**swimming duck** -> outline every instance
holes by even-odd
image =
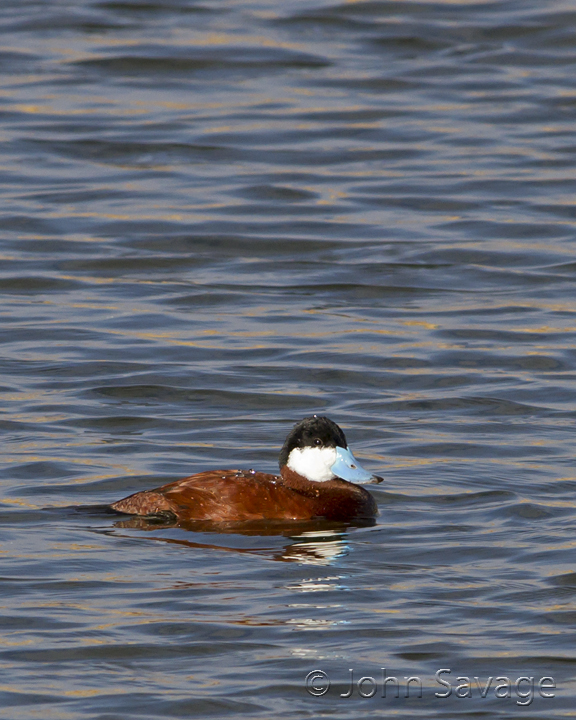
[[[118,512],[143,516],[166,516],[183,521],[208,521],[218,523],[233,523],[262,520],[302,521],[321,518],[334,521],[346,521],[374,518],[378,512],[376,503],[371,494],[356,483],[380,483],[382,478],[371,474],[358,464],[348,446],[345,435],[341,428],[327,417],[314,415],[299,422],[288,435],[279,456],[280,476],[250,470],[216,470],[201,472],[153,490],[136,493],[114,503],[110,507]]]

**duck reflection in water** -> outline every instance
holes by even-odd
[[[215,527],[213,523],[195,522],[168,522],[162,518],[152,518],[139,516],[116,521],[113,526],[118,529],[148,531],[148,532],[176,528],[197,533],[236,535],[259,537],[281,536],[289,540],[278,546],[237,547],[220,543],[199,542],[177,537],[168,537],[156,535],[149,538],[155,541],[197,549],[208,549],[233,553],[263,556],[277,561],[296,562],[308,565],[329,565],[339,558],[348,554],[349,550],[347,531],[353,524],[323,522],[309,523],[295,522],[290,524],[269,522],[264,524],[257,523],[222,525]],[[361,524],[374,525],[374,521]]]

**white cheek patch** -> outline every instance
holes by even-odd
[[[287,467],[295,472],[311,481],[320,482],[326,482],[336,477],[331,468],[336,460],[336,448],[324,447],[306,447],[303,449],[295,448],[291,452],[288,458]]]

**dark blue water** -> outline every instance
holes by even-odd
[[[5,0],[0,7],[1,185],[0,259],[2,476],[0,602],[1,716],[11,720],[124,720],[128,718],[356,718],[370,713],[399,718],[568,718],[576,716],[576,209],[576,5],[563,0],[306,2],[299,0]],[[100,504],[209,468],[247,466],[274,473],[280,446],[293,423],[316,411],[341,423],[360,462],[386,479],[372,490],[381,510],[376,527],[281,536],[204,533],[119,522],[117,517],[73,508]]]

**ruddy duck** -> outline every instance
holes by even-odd
[[[249,470],[215,470],[203,472],[149,491],[138,492],[112,504],[111,508],[122,513],[144,516],[166,516],[183,521],[208,521],[218,523],[234,523],[265,520],[300,521],[322,519],[345,522],[357,519],[373,519],[378,513],[376,502],[370,493],[355,483],[380,483],[382,478],[371,474],[358,464],[348,447],[344,433],[339,426],[325,416],[312,416],[300,421],[288,435],[279,456],[280,476]]]

